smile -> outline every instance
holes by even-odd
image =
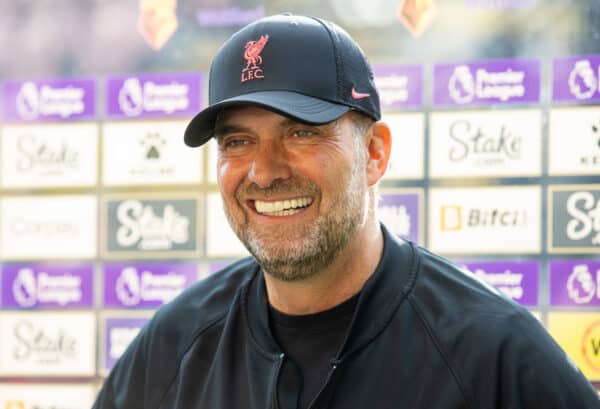
[[[264,215],[273,216],[288,216],[300,212],[311,204],[313,199],[310,197],[303,197],[288,200],[276,201],[265,201],[255,200],[254,205],[257,212]]]

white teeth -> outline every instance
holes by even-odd
[[[306,207],[312,203],[312,198],[308,197],[279,201],[269,201],[271,202],[255,200],[254,204],[257,211],[262,214],[266,214],[276,216],[287,216],[299,212],[301,207],[302,208]]]

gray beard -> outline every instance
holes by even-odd
[[[294,248],[273,249],[269,248],[268,237],[263,244],[263,240],[251,227],[236,225],[232,216],[226,213],[231,225],[239,238],[267,274],[282,281],[293,282],[301,281],[315,276],[331,264],[365,222],[368,207],[366,193],[367,192],[364,166],[358,166],[353,169],[347,181],[341,181],[347,186],[342,196],[335,200],[334,207],[326,214],[321,216],[313,226],[309,226],[301,242]]]
[[[345,214],[342,220],[338,221],[330,217],[323,217],[312,227],[309,233],[298,247],[275,252],[268,251],[260,244],[260,240],[250,232],[245,243],[246,247],[267,274],[282,281],[293,282],[305,280],[316,275],[330,264],[346,245],[357,230],[361,223],[360,214],[354,214],[359,217],[353,217],[349,214]]]

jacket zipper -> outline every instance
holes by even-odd
[[[285,356],[285,355],[286,354],[282,353],[277,356],[278,361],[276,371],[274,375],[273,394],[273,405],[274,409],[280,409],[279,403],[278,400],[278,381],[281,370]]]
[[[317,394],[313,399],[310,404],[309,403],[308,409],[312,409],[317,401],[324,391],[329,383],[334,373],[338,366],[339,362],[338,360],[332,360],[331,363],[331,368],[328,374],[324,383]]]

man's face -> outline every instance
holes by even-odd
[[[320,126],[307,125],[258,107],[236,107],[221,114],[215,128],[219,147],[217,174],[226,214],[234,231],[268,274],[281,280],[296,281],[313,276],[327,266],[364,224],[367,211],[366,149],[353,124],[349,114],[332,123]]]

